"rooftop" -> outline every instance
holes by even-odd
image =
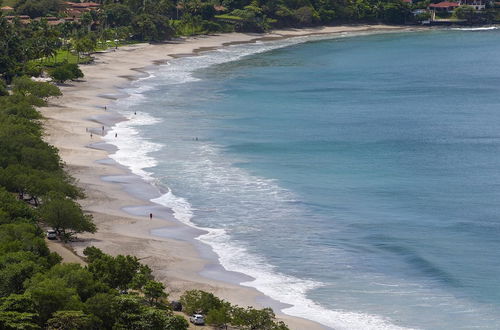
[[[454,2],[449,2],[445,1],[435,4],[430,4],[429,7],[434,8],[445,8],[454,7],[458,7],[460,6],[459,4]]]

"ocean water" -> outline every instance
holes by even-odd
[[[172,208],[177,220],[209,231],[197,239],[211,246],[226,269],[248,274],[255,279],[244,283],[290,306],[282,312],[315,320],[334,329],[500,329],[500,87],[500,30],[493,29],[463,29],[369,35],[316,36],[232,46],[195,56],[176,59],[151,70],[150,75],[133,83],[125,91],[130,95],[111,106],[131,120],[116,124],[106,138],[119,148],[113,158],[167,193],[152,201]]]

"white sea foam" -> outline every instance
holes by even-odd
[[[467,31],[485,31],[492,30],[496,30],[499,28],[496,26],[492,26],[490,27],[484,27],[466,28],[452,28],[452,30]]]
[[[225,229],[199,226],[191,221],[194,213],[191,205],[186,199],[176,196],[169,189],[167,193],[151,201],[172,209],[176,218],[187,225],[206,231],[208,234],[200,235],[197,239],[211,246],[219,257],[219,262],[229,271],[241,272],[255,279],[240,284],[253,287],[275,300],[292,305],[282,311],[288,314],[313,320],[336,329],[402,329],[380,316],[342,311],[332,311],[307,298],[307,292],[324,285],[319,282],[287,275],[279,272],[262,257],[249,252],[242,244],[235,243],[233,239]],[[202,145],[195,153],[205,160],[193,162],[187,172],[196,173],[202,177],[208,191],[214,187],[235,187],[253,197],[261,194],[261,200],[257,200],[257,204],[263,204],[266,209],[266,199],[271,205],[281,201],[290,200],[294,197],[274,183],[274,181],[252,176],[239,168],[229,167],[221,161],[215,161],[219,156],[216,148],[209,145]]]
[[[244,246],[235,242],[225,229],[208,228],[197,226],[192,222],[194,211],[190,203],[184,198],[176,195],[169,188],[167,193],[150,201],[171,208],[175,218],[187,225],[206,230],[207,234],[199,236],[199,240],[211,246],[218,255],[221,264],[228,270],[244,273],[255,279],[241,284],[254,287],[275,300],[292,305],[282,311],[286,314],[307,318],[337,329],[402,329],[381,316],[337,310],[329,310],[307,297],[308,291],[323,286],[320,282],[290,276],[279,272],[262,257],[249,252]],[[222,63],[238,60],[248,55],[264,52],[311,40],[331,38],[326,36],[301,37],[277,41],[272,43],[262,43],[227,47],[209,54],[193,57],[181,58],[163,65],[159,68],[157,76],[149,76],[136,83],[129,89],[129,97],[118,101],[116,108],[130,120],[114,125],[104,139],[118,148],[117,152],[109,156],[149,182],[154,182],[153,174],[146,169],[156,166],[159,162],[150,153],[160,150],[164,145],[149,141],[139,135],[138,126],[159,124],[160,120],[140,111],[135,115],[131,115],[127,107],[139,104],[145,100],[143,93],[152,90],[155,84],[177,84],[196,81],[192,73],[198,69]],[[209,188],[212,184],[229,189],[233,186],[249,191],[259,192],[264,196],[262,201],[244,201],[252,207],[266,207],[258,204],[268,200],[272,203],[278,200],[285,202],[294,200],[294,196],[289,194],[270,180],[249,175],[245,171],[226,164],[221,165],[217,147],[201,144],[196,153],[204,160],[192,163],[192,173],[204,173],[203,181]]]
[[[283,313],[312,320],[336,329],[404,329],[393,324],[388,320],[376,315],[342,311],[329,310],[317,303],[307,298],[307,291],[323,286],[319,282],[301,279],[277,272],[273,266],[268,264],[265,259],[251,254],[244,248],[233,243],[231,237],[222,229],[211,229],[208,233],[199,237],[201,241],[211,245],[220,258],[221,263],[227,270],[239,272],[252,276],[254,280],[240,284],[255,288],[274,299],[293,306],[283,309]]]
[[[104,137],[105,141],[116,146],[118,150],[109,157],[130,169],[132,173],[140,176],[148,182],[153,182],[152,173],[145,170],[147,168],[153,167],[157,165],[157,160],[149,155],[149,153],[160,150],[163,145],[146,140],[140,136],[138,130],[134,127],[157,124],[161,121],[143,112],[139,112],[135,115],[128,115],[128,120],[117,123],[107,133]]]

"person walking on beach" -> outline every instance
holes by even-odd
[[[150,219],[151,221],[153,216],[152,213],[149,214]]]
[[[93,134],[91,132],[90,134],[91,140],[93,138]]]

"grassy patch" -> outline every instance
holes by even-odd
[[[240,17],[231,15],[223,14],[225,15],[219,15],[213,16],[217,19],[225,20],[236,21],[243,21],[244,19]]]
[[[92,58],[88,56],[84,57],[81,57],[79,61],[77,55],[73,53],[66,50],[58,50],[56,54],[56,56],[48,58],[44,58],[40,60],[36,60],[35,62],[42,65],[43,66],[48,67],[52,67],[58,64],[62,63],[66,61],[69,63],[78,63],[83,64],[91,62]]]

